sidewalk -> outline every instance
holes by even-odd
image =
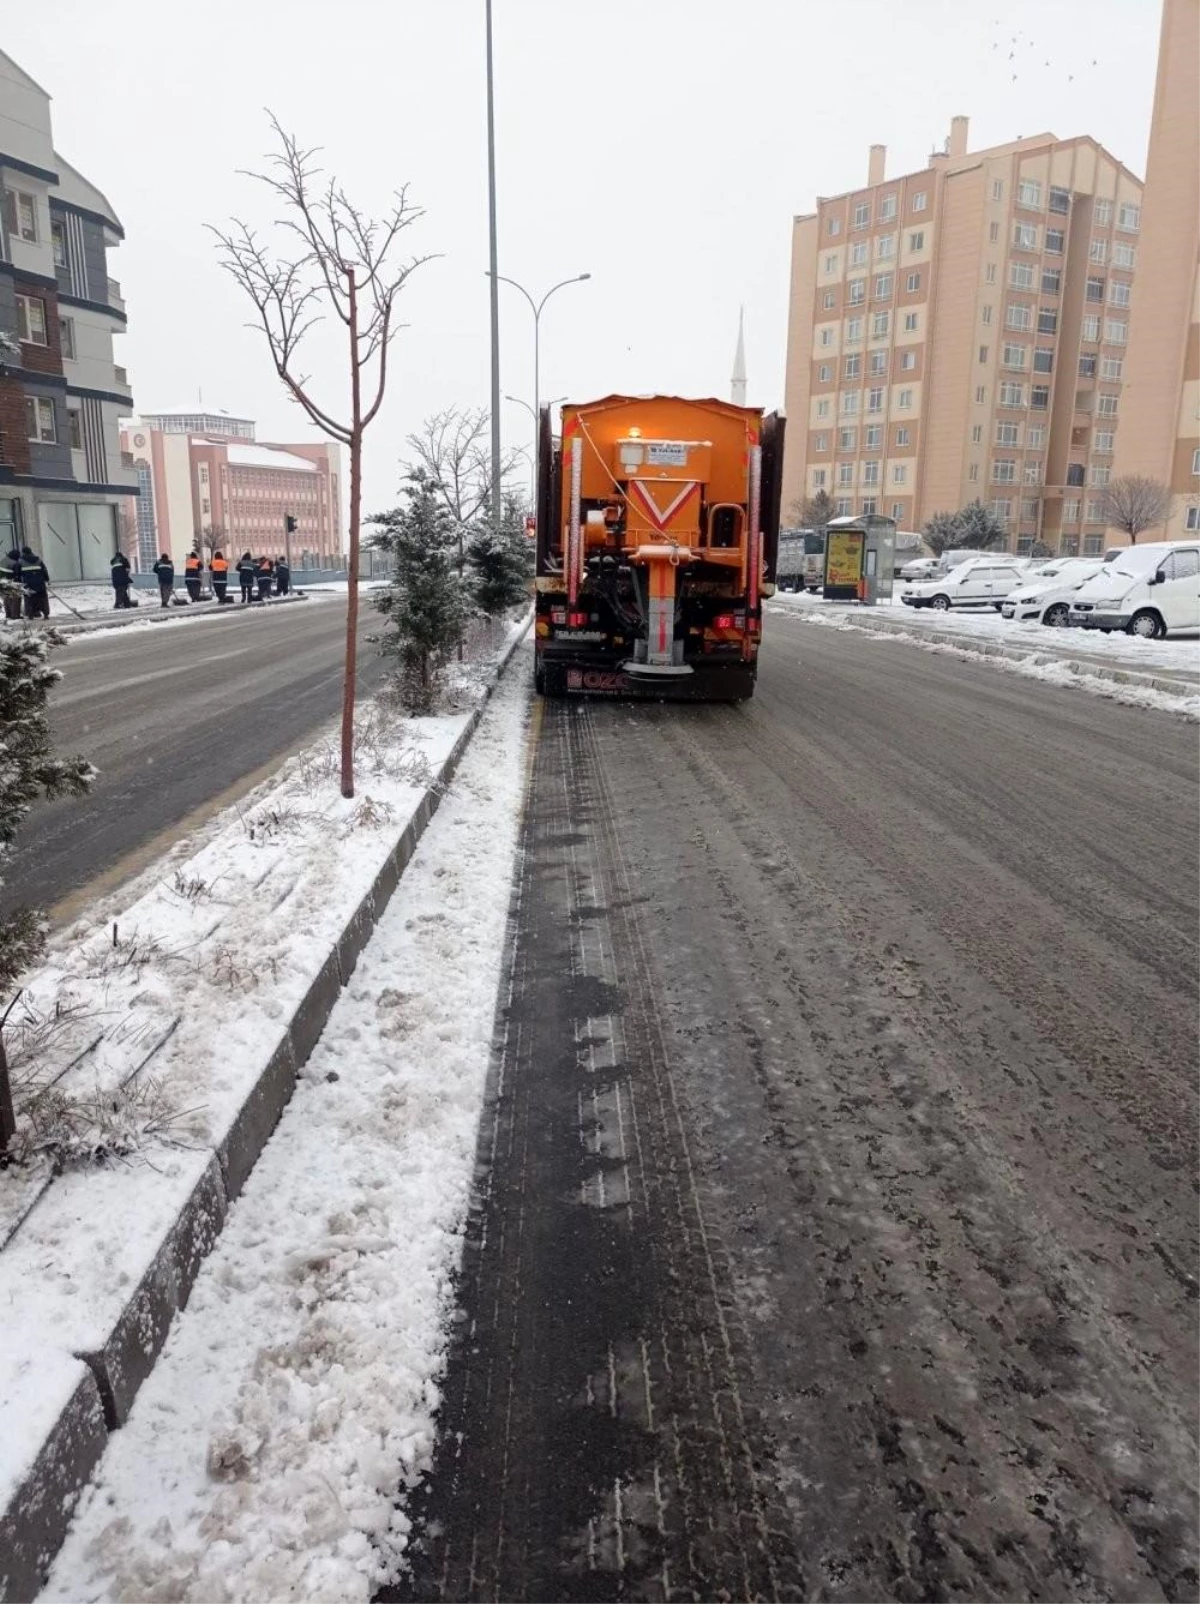
[[[251,613],[262,607],[275,607],[309,599],[306,592],[294,591],[286,596],[257,601],[247,606],[233,600],[222,605],[214,600],[166,608],[157,605],[126,609],[95,610],[93,615],[74,616],[70,613],[53,613],[48,626],[43,621],[27,621],[36,627],[52,627],[64,635],[73,636],[141,624],[165,624],[212,616],[232,617]]]

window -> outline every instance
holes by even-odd
[[[894,276],[890,273],[877,275],[874,287],[874,299],[885,299],[891,297],[893,290]]]
[[[1053,361],[1054,355],[1053,348],[1047,347],[1037,347],[1034,352],[1033,371],[1040,373],[1049,373],[1053,371]]]
[[[892,465],[892,482],[897,485],[906,484],[908,469],[907,465],[902,463],[897,463]]]
[[[1027,443],[1029,449],[1039,449],[1044,446],[1047,432],[1045,426],[1039,424],[1030,426],[1028,430]]]
[[[1000,226],[997,221],[993,221],[989,226],[989,239],[990,243],[998,243],[1000,235]]]
[[[823,309],[828,310],[833,309],[836,303],[836,293],[832,290],[826,290],[823,295]]]
[[[1127,231],[1137,231],[1140,226],[1140,206],[1126,203],[1119,206],[1117,224],[1118,228]]]
[[[1042,308],[1038,311],[1037,329],[1038,333],[1052,335],[1057,332],[1058,315],[1055,310]]]
[[[1086,521],[1091,522],[1102,522],[1104,508],[1102,498],[1089,498],[1086,505]]]
[[[866,281],[862,277],[849,280],[848,293],[848,300],[850,305],[861,305],[865,299],[866,291]]]
[[[31,442],[44,443],[56,443],[57,437],[54,401],[48,398],[27,396],[25,401],[27,428],[27,437]]]
[[[1129,283],[1115,280],[1110,283],[1108,300],[1109,304],[1121,307],[1129,307],[1131,299],[1131,287]]]
[[[864,435],[864,449],[869,450],[877,450],[881,448],[882,440],[882,425],[875,424],[866,427]]]
[[[880,481],[880,462],[873,460],[865,463],[863,467],[862,482],[864,486],[877,486]]]
[[[853,227],[857,230],[869,226],[870,218],[870,203],[864,202],[856,205],[853,214]]]
[[[979,464],[974,462],[969,465],[968,476],[969,480],[973,482],[977,482],[979,477]]]
[[[1024,484],[1032,486],[1040,485],[1042,479],[1042,464],[1040,459],[1026,459],[1023,472]],[[1026,504],[1033,506],[1036,512],[1036,502]],[[1032,512],[1026,516],[1033,516]]]
[[[75,324],[73,318],[64,317],[59,319],[60,341],[62,356],[66,359],[72,360],[76,358]]]
[[[1099,556],[1102,552],[1104,539],[1103,535],[1085,535],[1083,543],[1083,556]]]
[[[869,366],[869,371],[872,376],[880,376],[887,372],[887,351],[877,350],[870,353]]]
[[[65,227],[61,222],[52,220],[51,227],[51,234],[54,264],[58,267],[68,267],[68,251]]]
[[[877,498],[873,497],[864,497],[861,504],[861,510],[864,515],[871,514],[875,514],[877,510]]]
[[[1102,302],[1104,298],[1105,279],[1089,277],[1086,282],[1086,300],[1093,303]]]
[[[895,233],[879,236],[876,243],[876,254],[878,258],[885,259],[894,257],[895,253],[896,239]]]
[[[992,183],[991,196],[992,194],[992,200],[998,202],[1003,200],[1004,196],[1004,184],[1002,179],[995,179]]]
[[[999,392],[999,406],[1007,408],[1024,408],[1026,403],[1025,385],[1009,381],[1000,383]]]
[[[812,470],[812,483],[814,491],[825,488],[827,475],[825,468],[821,468]]]
[[[1193,476],[1200,476],[1200,448],[1196,448],[1193,453],[1191,472]]]
[[[910,430],[906,427],[898,427],[896,431],[895,442],[897,448],[909,446],[910,441]]]
[[[1028,363],[1028,348],[1023,345],[1007,343],[1003,346],[1003,362],[1005,367],[1012,369],[1025,369]]]
[[[1111,454],[1114,448],[1115,434],[1110,430],[1102,430],[1096,432],[1093,445],[1094,452],[1100,454]]]
[[[1065,230],[1047,228],[1045,238],[1045,251],[1049,254],[1063,254],[1065,249]]]
[[[880,221],[888,221],[896,217],[897,211],[897,197],[894,193],[883,198],[881,202]]]
[[[835,502],[835,514],[838,516],[844,516],[849,515],[852,509],[852,501],[848,498],[838,498]]]
[[[908,273],[906,287],[908,293],[914,293],[920,290],[921,276],[920,271]]]
[[[996,445],[1015,447],[1020,444],[1020,424],[1010,421],[998,421],[996,425]]]
[[[909,250],[913,252],[918,252],[922,250],[924,246],[924,230],[910,232],[908,244]]]
[[[1060,293],[1061,281],[1061,271],[1056,269],[1047,269],[1042,271],[1041,280],[1041,294],[1049,296],[1056,296]]]
[[[835,217],[830,217],[827,222],[827,231],[830,236],[835,236],[841,233],[841,220]]]
[[[872,324],[872,338],[882,338],[888,335],[890,328],[890,312],[884,311],[873,314]]]
[[[983,306],[981,313],[981,320],[986,325],[991,325],[993,316],[993,308],[990,303]]]
[[[883,399],[884,391],[880,386],[869,390],[867,411],[873,413],[881,412],[883,409]]]
[[[990,347],[986,344],[981,344],[978,349],[978,359],[980,364],[986,364],[988,360]]]
[[[838,271],[840,263],[840,255],[837,251],[826,254],[824,261],[824,271],[828,274],[833,274]]]
[[[1035,271],[1032,265],[1028,263],[1010,263],[1009,285],[1015,289],[1033,289],[1035,281]]]
[[[1123,371],[1123,359],[1118,357],[1103,357],[1100,364],[1100,375],[1102,379],[1110,381],[1121,380]]]
[[[901,353],[899,366],[901,371],[910,371],[915,370],[917,362],[916,352],[911,350],[907,350]]]
[[[913,403],[913,390],[910,388],[901,388],[898,394],[898,410],[910,410]]]
[[[986,387],[982,385],[976,387],[975,396],[975,400],[976,404],[984,404],[986,400]]]
[[[828,397],[818,399],[817,403],[816,412],[818,418],[827,418],[830,413],[830,402]]]
[[[1113,246],[1113,265],[1131,271],[1136,265],[1136,252],[1133,246],[1123,242],[1115,242]]]
[[[844,377],[849,379],[861,376],[862,357],[860,353],[853,353],[846,356],[844,362]]]
[[[992,500],[989,504],[991,512],[997,519],[1006,524],[1012,513],[1012,499],[1001,498]]]
[[[850,416],[858,414],[860,397],[858,391],[850,391],[841,393],[840,404],[841,413],[845,416]]]
[[[1095,354],[1085,354],[1079,358],[1078,373],[1080,378],[1094,379],[1097,372],[1097,358]]]
[[[920,191],[913,194],[911,205],[911,209],[915,212],[920,212],[925,210],[927,205],[927,192]]]
[[[17,294],[15,298],[18,320],[18,330],[20,343],[43,345],[48,344],[44,301],[37,297]]]
[[[77,408],[68,407],[67,412],[70,448],[75,451],[83,451],[83,445],[81,421],[81,411]]]
[[[1081,514],[1081,501],[1078,497],[1064,500],[1063,521],[1067,523],[1078,522]]]
[[[1111,222],[1113,210],[1112,200],[1097,198],[1094,204],[1094,221],[1098,224],[1106,225]]]
[[[1021,330],[1031,330],[1033,326],[1033,307],[1028,303],[1009,303],[1006,312],[1006,327]]]
[[[898,501],[894,501],[891,505],[891,517],[898,523],[902,521],[904,516],[904,503]]]
[[[10,234],[28,242],[36,243],[38,238],[37,223],[37,206],[35,196],[6,188],[4,192],[5,206],[5,221]]]
[[[971,437],[972,443],[978,444],[982,442],[983,428],[982,424],[975,424],[972,428]]]
[[[858,266],[865,264],[868,259],[869,247],[866,241],[853,243],[850,252],[850,266]]]
[[[1090,478],[1093,486],[1102,487],[1108,484],[1111,474],[1111,466],[1097,464],[1092,467]]]
[[[1128,323],[1123,320],[1110,320],[1105,320],[1105,339],[1108,344],[1125,344],[1127,339]]]
[[[840,487],[852,486],[854,479],[854,463],[843,463],[838,465],[837,476],[837,482]]]
[[[994,483],[1016,483],[1016,463],[1015,459],[1004,458],[995,460],[992,465],[991,479]]]
[[[832,368],[830,364],[824,363],[819,365],[817,372],[818,383],[829,383],[832,377]]]
[[[814,435],[813,448],[815,452],[825,452],[828,448],[828,437],[827,433],[821,432]]]
[[[1087,315],[1081,321],[1081,336],[1084,341],[1097,342],[1100,337],[1100,318],[1095,315]]]
[[[1097,399],[1096,411],[1098,416],[1113,417],[1117,415],[1119,404],[1119,396],[1115,394],[1102,394]]]
[[[856,428],[851,427],[839,429],[838,451],[852,451],[856,448],[857,434]]]
[[[1014,247],[1021,250],[1036,251],[1039,245],[1040,229],[1037,225],[1019,222],[1013,224],[1013,234],[1012,238]]]
[[[1031,521],[1036,519],[1039,505],[1038,498],[1023,498],[1021,502],[1021,517],[1023,521]]]
[[[904,321],[904,330],[907,332],[913,332],[918,330],[919,326],[919,313],[914,310],[905,314]]]
[[[1050,393],[1049,386],[1041,385],[1033,385],[1031,389],[1030,404],[1034,410],[1047,410],[1049,406],[1049,397]]]
[[[1192,505],[1187,507],[1186,514],[1185,527],[1187,531],[1192,532],[1200,530],[1200,505]]]
[[[1051,212],[1064,214],[1069,212],[1070,204],[1070,193],[1067,189],[1051,185],[1049,191],[1049,208]]]
[[[1018,185],[1018,204],[1024,207],[1041,209],[1042,203],[1042,185],[1039,181],[1028,179],[1020,181]]]
[[[1106,264],[1108,243],[1106,239],[1100,238],[1093,238],[1090,243],[1089,260],[1093,264],[1102,266]]]

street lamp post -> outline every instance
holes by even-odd
[[[497,265],[496,180],[495,158],[492,0],[485,0],[486,56],[486,96],[490,285],[491,399],[491,501],[493,524],[498,529],[501,515],[501,443],[499,409],[500,393],[499,322]]]
[[[504,399],[508,401],[519,405],[531,415],[534,427],[534,454],[530,456],[533,474],[532,497],[532,504],[535,515],[537,504],[537,477],[536,454],[539,430],[538,409],[522,398],[506,394]],[[551,399],[546,403],[547,407],[552,407],[566,399],[566,396],[560,396]]]
[[[574,283],[583,282],[592,278],[589,271],[558,282],[545,292],[537,302],[524,286],[508,277],[489,271],[487,275],[493,279],[493,290],[498,282],[504,282],[517,289],[525,298],[530,306],[534,321],[534,451],[533,464],[535,513],[537,498],[540,444],[540,316],[548,300],[560,289]]]

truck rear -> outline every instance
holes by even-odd
[[[718,400],[612,396],[594,402],[563,405],[561,441],[553,439],[548,409],[540,420],[535,639],[537,689],[547,695],[575,694],[663,699],[742,700],[754,693],[764,596],[773,592],[778,535],[783,439],[783,418]]]

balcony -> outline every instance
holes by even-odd
[[[123,366],[114,365],[113,372],[115,385],[119,389],[131,393],[131,385],[128,379],[127,372]]]
[[[114,310],[124,313],[126,309],[124,300],[121,294],[120,282],[110,278],[107,281],[108,305]]]

